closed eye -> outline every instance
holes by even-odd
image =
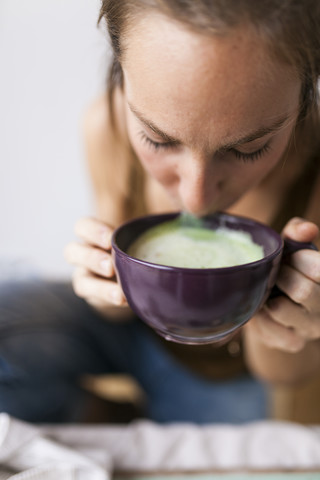
[[[170,149],[176,147],[178,144],[178,142],[158,142],[154,141],[147,136],[144,132],[140,132],[139,136],[146,145],[157,151],[161,149]]]
[[[270,141],[268,141],[264,146],[257,150],[253,152],[248,153],[240,152],[240,151],[233,148],[231,150],[236,157],[237,158],[244,161],[254,161],[259,159],[270,150],[271,146],[270,145]]]
[[[259,159],[271,149],[269,140],[264,146],[253,152],[248,153],[242,152],[234,148],[228,149],[223,152],[219,152],[223,154],[230,152],[237,158],[245,162],[250,161],[255,161]],[[172,149],[176,148],[179,144],[178,142],[157,142],[151,139],[142,131],[141,131],[139,135],[142,140],[147,146],[151,148],[155,151]]]

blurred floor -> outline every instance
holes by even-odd
[[[86,417],[83,422],[94,423],[104,422],[109,423],[127,423],[132,420],[143,417],[143,407],[145,399],[143,392],[135,381],[129,377],[124,375],[106,375],[104,376],[87,376],[84,380],[83,384],[88,392],[88,405]],[[305,424],[320,424],[320,376],[307,382],[302,385],[292,387],[286,386],[279,386],[272,389],[272,399],[271,418],[275,420],[290,421]]]
[[[145,399],[143,392],[137,383],[127,375],[109,375],[89,376],[83,377],[82,386],[88,392],[86,414],[83,419],[83,423],[108,423],[125,424],[135,419],[143,417],[143,407]]]

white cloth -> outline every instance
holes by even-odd
[[[199,426],[191,424],[176,424],[160,425],[146,421],[138,421],[125,426],[99,425],[90,426],[82,425],[43,426],[36,427],[14,419],[5,414],[0,414],[0,480],[57,480],[109,480],[112,470],[155,472],[234,470],[305,469],[320,469],[320,426],[309,427],[287,422],[266,421],[240,425],[215,425]]]
[[[0,480],[10,479],[17,480],[109,480],[110,458],[106,452],[104,455],[104,465],[86,456],[85,452],[79,452],[66,446],[61,443],[54,442],[49,437],[42,434],[41,429],[12,418],[5,414],[0,414]]]

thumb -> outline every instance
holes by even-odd
[[[300,242],[313,242],[317,237],[319,233],[319,229],[316,224],[299,217],[294,217],[287,223],[282,232],[282,236],[289,239]]]

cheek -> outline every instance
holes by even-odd
[[[287,154],[291,146],[294,133],[294,127],[290,126],[291,127],[287,127],[285,131],[275,139],[274,144],[270,153],[270,163],[274,166],[281,162],[285,162]]]
[[[248,161],[246,162],[237,161],[232,163],[232,166],[225,176],[225,186],[226,190],[229,194],[233,193],[239,199],[244,193],[260,184],[281,162],[287,145],[287,141],[275,142],[271,151],[263,158],[261,158],[253,162]]]
[[[156,151],[149,147],[140,137],[139,132],[133,122],[128,121],[128,134],[131,145],[140,162],[146,171],[148,173],[153,177],[162,182],[167,182],[175,176],[174,162],[169,153],[164,151]]]
[[[148,169],[148,165],[152,162],[152,152],[149,152],[148,150],[139,137],[137,130],[134,126],[132,122],[129,120],[127,126],[128,124],[128,133],[130,144],[142,165],[144,166],[144,168]]]
[[[238,171],[239,175],[234,175],[233,177],[236,182],[239,182],[240,186],[242,183],[247,188],[255,187],[257,185],[267,177],[272,170],[276,168],[281,158],[282,154],[276,151],[274,154],[269,153],[268,158],[260,159],[253,163],[249,163],[243,166],[239,172]]]
[[[132,135],[130,139],[131,143],[131,145],[143,167],[148,171],[153,170],[157,168],[156,154],[146,145],[140,139],[137,135]]]
[[[290,138],[290,134],[282,136],[275,140],[269,153],[266,158],[262,158],[253,164],[247,166],[249,171],[251,166],[251,173],[248,174],[255,177],[257,181],[261,180],[266,177],[269,173],[281,163],[285,161],[285,153],[287,149],[289,140]]]
[[[169,153],[159,151],[155,151],[147,145],[140,139],[138,135],[134,134],[133,135],[129,135],[131,144],[140,162],[146,171],[148,173],[157,180],[164,184],[170,183],[174,181],[176,177],[174,163]]]

